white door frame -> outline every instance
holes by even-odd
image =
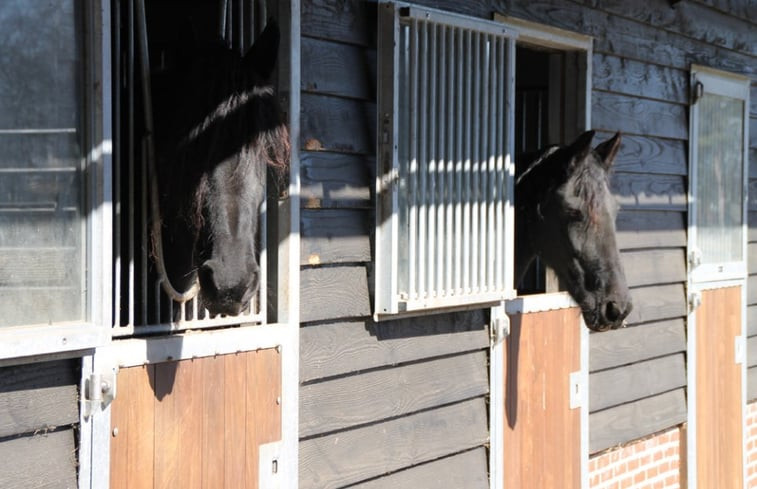
[[[686,447],[688,489],[697,489],[697,438],[696,434],[697,406],[696,312],[702,291],[735,286],[741,287],[741,333],[734,346],[735,360],[741,363],[742,427],[746,426],[747,375],[746,360],[746,345],[747,327],[746,322],[747,250],[747,222],[749,125],[749,97],[750,81],[748,77],[697,65],[691,65],[691,89],[693,98],[689,118],[689,172],[687,250],[687,300],[688,304],[687,327],[687,434]],[[744,103],[743,149],[742,256],[742,262],[710,265],[700,265],[696,241],[697,223],[695,191],[698,177],[696,167],[698,152],[699,108],[696,103],[705,92],[742,99]],[[747,483],[746,470],[747,464],[746,433],[742,428],[742,479],[745,488]]]
[[[490,489],[512,489],[504,486],[504,459],[506,452],[504,445],[505,410],[504,401],[504,346],[503,335],[509,333],[508,314],[541,312],[578,306],[566,292],[553,293],[519,297],[491,310],[492,341],[490,351]],[[520,42],[559,50],[583,52],[586,60],[584,73],[579,73],[579,84],[583,90],[578,98],[577,117],[580,121],[578,129],[587,130],[591,128],[591,107],[593,37],[496,13],[493,18],[515,32],[515,38],[509,42],[508,77],[509,84],[508,107],[508,150],[510,155],[514,153],[515,69],[516,44]],[[589,349],[589,331],[581,318],[580,345],[580,369],[576,380],[581,389],[575,400],[580,411],[581,489],[589,488],[589,405],[588,401]],[[514,247],[511,242],[505,246],[512,251],[506,262],[506,266],[511,267],[515,264],[512,254]],[[514,226],[511,226],[507,239],[514,240]],[[566,396],[571,395],[569,382],[566,378]],[[514,216],[510,213],[511,223]],[[511,190],[507,195],[514,195]]]

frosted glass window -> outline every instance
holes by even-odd
[[[697,181],[696,185],[697,213],[697,246],[701,252],[703,265],[738,261],[742,260],[743,232],[743,127],[744,101],[716,94],[705,93],[699,102],[699,125],[697,145]]]
[[[48,324],[86,319],[85,257],[86,229],[83,135],[83,46],[81,21],[83,2],[72,0],[39,1],[19,0],[3,0],[0,4],[0,124],[0,273],[0,326]]]

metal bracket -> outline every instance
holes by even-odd
[[[112,371],[104,373],[92,373],[89,377],[84,380],[81,399],[81,411],[84,418],[90,417],[99,411],[104,409],[116,398],[116,371]]]
[[[510,319],[506,312],[504,303],[499,306],[491,308],[490,340],[490,346],[493,347],[502,342],[510,333]]]
[[[688,302],[689,312],[695,311],[702,303],[702,295],[700,291],[696,291],[690,293],[688,297]]]
[[[281,455],[283,451],[283,445],[282,441],[278,441],[260,445],[259,450],[259,482],[258,487],[262,489],[281,489],[282,485],[281,481],[282,479],[282,459]]]
[[[702,259],[702,255],[701,251],[697,248],[692,248],[688,254],[688,259],[690,266],[690,268],[694,269],[701,265]]]
[[[582,405],[582,401],[584,389],[584,377],[581,371],[577,371],[569,373],[569,386],[570,390],[569,395],[569,403],[570,409],[580,408]]]

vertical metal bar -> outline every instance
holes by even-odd
[[[114,28],[111,33],[113,40],[113,49],[114,61],[112,65],[113,69],[113,140],[112,144],[113,152],[113,172],[114,176],[113,189],[114,211],[113,235],[114,251],[114,317],[112,326],[116,327],[121,326],[121,308],[122,304],[121,293],[122,260],[121,255],[121,220],[122,216],[121,189],[121,75],[121,6],[119,2],[114,2],[112,14]]]
[[[472,42],[473,58],[473,64],[471,72],[473,89],[472,104],[472,120],[473,132],[471,140],[472,162],[470,190],[471,194],[471,230],[470,237],[471,243],[470,264],[471,284],[472,292],[478,292],[480,271],[479,241],[480,243],[479,224],[480,194],[479,186],[481,167],[480,141],[481,131],[480,115],[481,97],[481,53],[480,36],[479,32],[474,32]]]
[[[128,322],[131,327],[135,324],[135,249],[134,245],[135,239],[135,224],[134,220],[135,198],[135,143],[134,113],[135,105],[134,98],[135,92],[134,88],[135,76],[135,61],[134,0],[127,0],[127,15],[128,29],[127,42],[128,46],[127,61],[128,129],[128,207],[127,211],[128,217],[128,292],[129,296],[128,303],[129,317]]]
[[[226,24],[227,20],[227,16],[228,0],[220,0],[219,3],[218,33],[220,39],[226,39],[226,32],[227,28]]]
[[[513,133],[514,121],[515,91],[515,70],[516,42],[510,38],[507,42],[507,49],[504,63],[507,68],[504,81],[506,88],[505,110],[503,113],[506,123],[503,133],[505,150],[504,171],[506,178],[504,183],[506,201],[504,210],[505,214],[504,222],[505,250],[506,263],[504,280],[506,288],[514,288],[513,257],[514,241],[513,237],[515,232],[513,203],[514,187],[514,164],[512,157],[514,150],[514,137]]]
[[[462,238],[465,232],[464,219],[464,194],[463,190],[464,184],[464,136],[467,125],[464,119],[464,98],[466,94],[464,76],[465,64],[464,45],[465,31],[458,29],[456,35],[456,82],[457,86],[456,95],[457,104],[455,116],[456,126],[456,150],[457,154],[455,174],[456,189],[455,212],[455,260],[456,282],[455,287],[459,294],[463,294],[465,289],[464,268],[463,264],[465,252]]]
[[[260,14],[258,17],[258,34],[262,32],[266,25],[268,17],[267,8],[267,2],[264,0],[258,0],[260,7]]]
[[[496,282],[496,271],[500,257],[496,253],[496,200],[498,195],[496,165],[497,148],[496,143],[496,130],[498,118],[497,103],[497,73],[499,69],[497,65],[498,45],[498,38],[490,35],[489,42],[489,75],[490,79],[489,88],[489,105],[491,109],[488,122],[489,133],[488,146],[488,166],[487,227],[488,238],[487,245],[487,258],[488,266],[487,285],[491,291],[499,291]]]
[[[417,146],[418,134],[418,33],[418,21],[412,18],[409,31],[410,41],[410,94],[409,99],[410,121],[410,160],[408,180],[409,233],[408,258],[408,294],[414,298],[417,287],[417,239],[418,219],[417,196],[418,158]]]
[[[447,38],[447,27],[442,25],[439,29],[438,48],[439,68],[435,76],[439,81],[439,92],[438,103],[439,109],[438,118],[440,126],[438,132],[438,166],[437,170],[438,176],[437,223],[437,261],[435,267],[437,271],[435,287],[438,295],[445,295],[448,291],[445,281],[449,273],[449,268],[444,266],[450,251],[446,246],[448,237],[447,202],[446,198],[447,188],[446,171],[449,154],[447,150],[448,113],[446,104],[449,90],[446,77],[447,67],[447,52],[446,48]]]
[[[456,86],[454,77],[457,60],[455,56],[455,28],[449,27],[444,29],[449,33],[444,42],[447,54],[443,57],[448,60],[446,71],[442,76],[447,80],[448,84],[446,91],[447,101],[446,142],[447,146],[446,151],[446,206],[445,225],[446,244],[445,255],[446,259],[445,268],[445,289],[448,294],[452,294],[454,285],[453,279],[455,275],[454,262],[455,247],[453,247],[455,231],[454,209],[455,195],[454,161],[455,119],[454,107]]]
[[[147,175],[148,170],[147,165],[148,152],[147,147],[147,138],[142,140],[141,148],[140,175],[140,272],[141,312],[141,324],[149,324],[148,311],[148,262],[149,258],[148,245],[149,228],[148,223],[148,214],[147,210],[148,206]]]
[[[428,123],[428,107],[426,91],[428,84],[428,25],[425,21],[419,24],[419,46],[420,50],[418,62],[420,73],[419,100],[420,104],[419,111],[420,116],[419,123],[418,158],[419,156],[418,173],[419,191],[418,200],[419,204],[418,215],[418,277],[418,299],[425,298],[427,282],[427,238],[428,234],[427,211],[427,190],[428,158],[427,143],[428,135],[427,131]]]
[[[498,42],[498,59],[497,86],[496,90],[497,96],[497,109],[498,113],[495,119],[497,123],[496,136],[496,173],[497,177],[496,222],[496,254],[500,261],[497,267],[497,286],[499,290],[505,290],[504,274],[507,264],[505,244],[504,211],[505,200],[508,196],[506,190],[506,178],[504,164],[505,150],[506,152],[504,135],[508,129],[506,123],[505,100],[507,87],[505,83],[506,68],[505,59],[506,39],[500,38]]]
[[[488,190],[488,174],[490,170],[489,163],[490,154],[489,149],[489,96],[490,50],[489,35],[481,35],[481,46],[482,65],[481,74],[481,105],[482,109],[481,120],[482,125],[480,138],[481,148],[480,194],[479,203],[480,225],[480,263],[477,268],[480,272],[480,292],[487,291],[490,278],[492,265],[488,255],[487,250],[490,233],[487,216],[490,197]]]
[[[429,122],[426,143],[428,154],[427,185],[427,217],[428,221],[426,239],[428,251],[427,262],[427,278],[426,287],[428,296],[432,296],[435,291],[436,223],[436,201],[435,197],[436,185],[437,158],[436,149],[436,124],[438,117],[436,98],[436,72],[437,68],[436,59],[436,24],[429,24],[427,28],[426,37],[428,41],[427,53],[430,63],[427,67],[428,79],[428,108],[427,117]]]
[[[260,315],[261,319],[265,322],[267,307],[268,271],[268,267],[267,246],[268,242],[267,238],[268,218],[268,202],[265,198],[261,204],[260,215],[260,226],[259,230],[260,242],[259,264],[260,268],[260,277],[258,295],[257,300],[252,299],[251,313]],[[269,191],[266,188],[266,193]]]
[[[162,321],[161,312],[161,293],[162,291],[159,280],[155,280],[153,286],[155,306],[155,316],[154,314],[155,319],[154,323],[159,325]]]
[[[234,37],[233,34],[233,7],[230,0],[225,0],[228,4],[225,10],[226,14],[226,22],[225,43],[230,50],[233,46]]]
[[[237,18],[236,21],[237,30],[236,37],[236,46],[240,56],[244,56],[244,42],[245,38],[244,33],[244,0],[237,0],[237,6],[235,14]]]

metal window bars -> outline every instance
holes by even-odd
[[[513,35],[499,24],[423,8],[405,7],[389,3],[379,5],[379,151],[377,179],[376,318],[389,314],[496,302],[507,298],[512,292],[511,267],[508,262],[512,221],[512,142],[509,135],[513,114]]]
[[[266,218],[265,201],[261,208],[260,227],[260,286],[258,294],[240,315],[211,317],[207,310],[200,310],[197,297],[181,303],[172,300],[163,289],[152,254],[149,175],[150,167],[154,162],[151,91],[151,66],[148,51],[147,25],[144,0],[114,0],[113,14],[114,88],[113,94],[114,126],[114,306],[112,336],[118,337],[173,332],[245,324],[261,324],[266,322],[267,273],[266,268]],[[232,48],[244,53],[264,27],[267,19],[266,2],[262,0],[219,0],[217,34]]]

